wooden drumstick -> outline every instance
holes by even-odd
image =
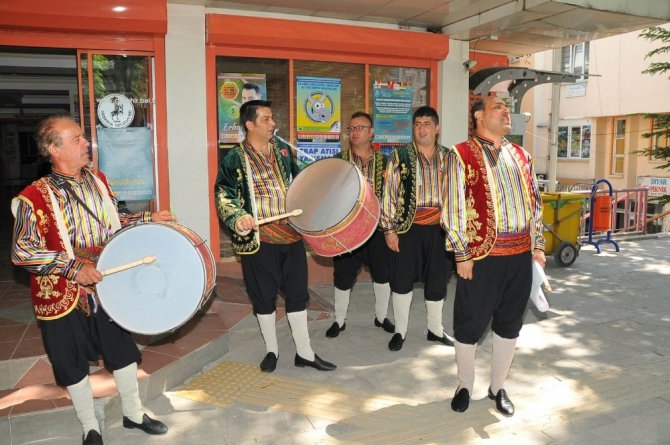
[[[296,209],[292,211],[287,213],[286,213],[266,218],[258,220],[256,225],[260,225],[278,220],[294,216],[298,216],[302,214],[303,213],[302,209]]]
[[[149,264],[155,261],[157,257],[153,255],[149,255],[141,259],[117,266],[101,271],[102,275],[104,276],[108,275],[122,271],[144,264]]]

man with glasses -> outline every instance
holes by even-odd
[[[390,350],[397,351],[402,348],[407,331],[409,314],[413,295],[414,282],[425,282],[424,292],[427,314],[427,340],[453,347],[453,339],[444,332],[442,321],[442,312],[447,290],[447,281],[452,269],[452,260],[443,247],[444,235],[439,224],[442,198],[441,191],[444,157],[448,149],[437,142],[437,135],[439,131],[439,118],[436,110],[428,106],[422,106],[416,110],[413,116],[413,142],[393,151],[388,161],[383,194],[381,224],[390,253],[390,281],[394,314],[396,325],[395,332],[388,345]]]
[[[334,257],[334,295],[336,320],[326,332],[326,336],[330,338],[337,337],[346,327],[345,321],[348,309],[351,291],[360,268],[364,264],[369,268],[373,281],[373,290],[375,298],[375,314],[374,325],[383,328],[386,332],[393,333],[395,328],[393,324],[387,317],[390,289],[388,271],[388,251],[382,231],[377,230],[365,244],[353,252]],[[348,128],[350,148],[342,151],[334,156],[352,163],[356,165],[373,189],[378,199],[382,198],[383,180],[387,159],[382,152],[374,150],[371,143],[374,133],[372,118],[368,113],[358,111],[353,114]]]

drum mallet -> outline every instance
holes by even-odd
[[[266,218],[257,221],[257,225],[260,225],[278,220],[290,217],[297,216],[301,215],[303,213],[302,209],[296,209],[292,211],[287,213],[286,213]]]
[[[145,264],[149,264],[155,261],[157,257],[153,255],[149,255],[141,259],[117,266],[101,271],[102,275],[104,276],[112,274]]]

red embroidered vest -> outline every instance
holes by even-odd
[[[484,258],[489,254],[497,239],[496,220],[491,182],[489,180],[482,148],[475,138],[454,146],[464,165],[466,178],[465,191],[467,220],[465,236],[472,258],[476,260]],[[524,178],[523,182],[529,191],[531,182],[529,160],[523,148],[512,143],[514,150],[512,154]],[[532,200],[534,196],[530,193],[525,194]],[[531,206],[535,205],[531,201]]]

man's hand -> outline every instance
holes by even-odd
[[[158,212],[152,212],[151,215],[151,221],[156,222],[175,222],[176,218],[170,211],[166,210],[162,210]]]
[[[474,262],[473,260],[469,260],[462,262],[456,262],[456,268],[458,276],[464,279],[468,280],[472,280],[473,276],[473,272]]]
[[[533,260],[538,262],[541,266],[543,269],[545,266],[546,262],[546,258],[544,252],[540,250],[535,250],[533,253]]]
[[[75,281],[79,284],[85,286],[90,286],[102,281],[103,277],[102,273],[96,269],[94,265],[87,262],[77,273],[75,277]]]
[[[385,240],[387,245],[390,250],[395,252],[399,252],[399,238],[397,234],[392,232],[387,232],[389,233],[385,233]]]
[[[235,226],[236,230],[239,234],[244,235],[248,234],[252,230],[257,229],[257,225],[255,219],[250,215],[246,215],[237,220]]]

